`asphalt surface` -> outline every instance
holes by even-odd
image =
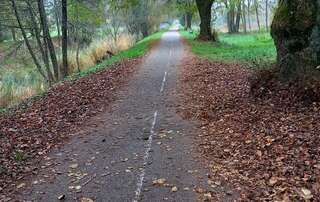
[[[21,199],[28,201],[58,201],[59,196],[63,201],[80,201],[84,198],[100,201],[120,202],[125,201],[198,201],[200,194],[195,191],[206,186],[206,171],[201,164],[193,145],[194,137],[194,125],[180,118],[175,109],[175,94],[177,78],[177,67],[185,54],[185,48],[178,33],[171,31],[164,34],[160,43],[152,49],[135,75],[129,79],[128,85],[119,92],[117,101],[112,104],[110,110],[88,121],[83,130],[75,134],[69,143],[51,153],[43,164],[42,171],[30,181],[29,188],[16,195]]]

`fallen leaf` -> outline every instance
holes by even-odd
[[[26,184],[24,183],[22,183],[18,185],[17,188],[18,189],[25,187]]]
[[[269,184],[270,186],[274,186],[278,181],[278,178],[276,177],[271,177],[269,180]]]
[[[211,199],[212,198],[212,194],[210,193],[205,193],[204,196],[206,199]]]
[[[153,181],[153,185],[163,185],[166,181],[166,179],[162,178],[158,179]]]
[[[69,167],[73,169],[76,169],[78,166],[78,164],[71,164]]]
[[[83,199],[82,197],[80,201],[83,202],[93,202],[95,201],[90,198],[87,198],[83,197]]]
[[[308,200],[313,198],[312,192],[308,189],[307,188],[303,188],[301,189],[302,195],[303,198]]]
[[[178,190],[178,189],[175,185],[173,188],[172,186],[171,192],[177,192]]]

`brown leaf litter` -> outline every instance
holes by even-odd
[[[7,193],[10,188],[14,187],[15,182],[23,177],[37,172],[41,158],[53,148],[62,143],[70,136],[72,132],[77,131],[86,120],[104,111],[109,104],[114,100],[116,91],[128,81],[128,76],[133,73],[140,62],[140,59],[130,59],[114,64],[110,67],[89,76],[73,81],[67,81],[57,85],[51,89],[41,98],[25,105],[19,106],[15,111],[6,114],[0,115],[0,193],[4,193],[5,188]]]
[[[319,103],[313,103],[305,106],[300,103],[294,103],[289,99],[278,99],[284,91],[280,91],[269,95],[268,99],[259,99],[250,94],[250,82],[253,72],[237,64],[227,64],[220,62],[214,62],[190,56],[183,63],[180,68],[179,83],[179,101],[178,111],[186,118],[196,120],[200,122],[199,140],[200,150],[211,169],[213,178],[217,180],[222,180],[233,187],[235,191],[240,192],[239,201],[320,201],[320,107]],[[222,202],[223,197],[219,196]]]

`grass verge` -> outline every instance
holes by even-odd
[[[197,37],[197,33],[190,33],[186,31],[180,31],[181,35],[187,40],[191,47],[192,52],[197,55],[204,58],[217,61],[230,62],[234,62],[247,63],[252,65],[258,63],[273,63],[276,59],[276,50],[272,39],[269,33],[259,33],[237,34],[219,34],[219,42],[204,42],[193,40]]]

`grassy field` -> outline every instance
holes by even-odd
[[[0,112],[5,111],[5,107],[6,108],[19,103],[23,99],[45,92],[47,87],[45,83],[41,77],[36,70],[32,67],[23,67],[25,68],[16,67],[13,61],[10,68],[2,66],[0,66]],[[109,59],[103,61],[99,64],[94,64],[94,62],[87,63],[91,66],[83,68],[81,72],[72,74],[68,79],[76,79],[80,77],[85,76],[105,68],[114,63],[123,59],[127,59],[141,56],[145,54],[149,49],[150,44],[158,39],[160,39],[164,31],[160,31],[140,41],[130,48],[126,50],[120,52],[114,56]],[[92,60],[92,56],[89,54],[97,54],[97,52],[104,52],[107,50],[101,50],[101,47],[90,47],[90,50],[84,52],[81,57],[86,59],[86,61]],[[96,48],[100,50],[92,50]],[[87,53],[89,55],[84,55]],[[20,65],[20,63],[16,65]]]
[[[191,46],[192,52],[201,57],[207,58],[212,60],[228,62],[237,62],[253,64],[254,63],[259,63],[274,62],[276,58],[276,50],[272,39],[269,33],[260,33],[238,34],[218,34],[219,42],[202,42],[194,40],[198,33],[190,33],[185,31],[181,31],[182,36],[187,39]]]

